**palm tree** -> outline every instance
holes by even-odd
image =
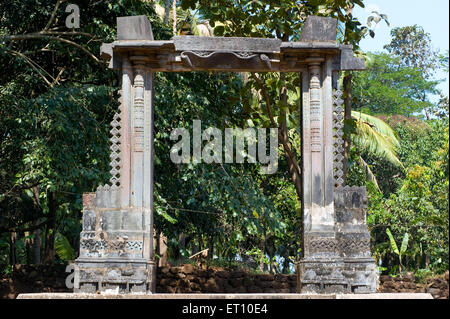
[[[352,142],[359,146],[363,152],[386,160],[394,165],[403,169],[404,167],[397,155],[397,149],[399,148],[400,144],[394,130],[386,123],[377,117],[356,111],[352,111],[351,114],[356,121],[356,136],[353,135]],[[359,156],[358,164],[366,170],[368,179],[374,183],[378,190],[380,190],[376,179],[369,166],[363,158]]]

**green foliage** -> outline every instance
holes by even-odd
[[[56,252],[61,260],[64,261],[73,261],[75,258],[75,252],[68,240],[65,236],[60,233],[57,233],[55,237],[55,246]]]
[[[375,247],[375,256],[383,261],[391,269],[394,264],[394,260],[383,243],[387,239],[381,230],[389,228],[394,237],[409,233],[409,247],[402,262],[407,269],[429,268],[438,273],[448,269],[448,214],[449,210],[448,197],[448,124],[443,125],[438,123],[429,123],[429,130],[435,131],[436,137],[427,160],[422,165],[412,164],[407,168],[405,177],[396,190],[387,198],[383,198],[383,194],[373,188],[369,188],[368,223],[371,229],[372,237]],[[418,139],[416,143],[425,147],[425,141]],[[417,151],[411,151],[410,156],[417,156]],[[406,156],[405,163],[413,163]],[[428,134],[423,134],[429,138]]]
[[[386,229],[386,232],[389,238],[391,247],[394,252],[398,255],[400,256],[400,252],[399,251],[396,243],[389,229],[390,228]]]
[[[43,246],[41,250],[51,262],[55,234],[59,232],[68,238],[71,246],[77,247],[80,229],[81,193],[88,191],[93,191],[98,184],[107,182],[109,167],[109,124],[117,107],[117,79],[114,71],[108,69],[106,64],[96,57],[102,42],[112,42],[115,38],[116,16],[146,14],[152,23],[154,35],[158,39],[166,39],[171,36],[156,16],[150,3],[136,0],[98,1],[94,3],[82,0],[71,2],[79,5],[81,13],[81,28],[75,31],[66,29],[64,23],[66,15],[64,2],[55,12],[55,20],[50,18],[57,2],[52,0],[34,1],[5,0],[0,3],[0,63],[3,67],[0,83],[0,233],[16,232],[19,239],[11,248],[17,255],[17,262],[25,262],[31,248],[21,248],[25,230],[41,229]]]
[[[429,33],[426,33],[422,27],[417,25],[400,27],[391,29],[391,35],[392,39],[390,44],[383,46],[390,53],[400,58],[404,66],[417,68],[419,70],[423,73],[424,78],[430,77],[437,66],[438,60],[438,53],[433,49]]]
[[[402,270],[402,255],[404,255],[407,249],[409,238],[409,237],[408,233],[405,233],[402,241],[400,251],[391,232],[388,227],[388,229],[386,229],[386,234],[388,235],[391,247],[395,254],[397,254],[399,259],[400,269],[400,273]]]
[[[155,74],[155,192],[155,229],[168,237],[169,261],[182,262],[197,249],[213,248],[212,265],[259,267],[259,271],[288,272],[301,251],[302,215],[298,189],[292,181],[289,161],[296,160],[301,148],[300,133],[300,74],[247,74],[194,72],[183,74]],[[107,182],[109,167],[109,124],[117,107],[117,92],[119,85],[115,71],[110,70],[96,57],[101,43],[114,41],[116,16],[145,15],[150,19],[155,39],[170,39],[172,31],[155,12],[152,1],[128,0],[100,1],[74,0],[82,12],[81,29],[75,34],[66,34],[64,5],[60,6],[48,32],[64,32],[42,34],[55,6],[54,0],[5,0],[0,3],[0,63],[3,67],[0,86],[0,264],[11,264],[14,254],[15,262],[30,262],[30,245],[35,238],[31,231],[41,229],[42,251],[49,251],[53,240],[58,259],[65,261],[75,259],[81,226],[81,194]],[[348,166],[348,184],[368,186],[368,223],[371,231],[375,257],[382,262],[385,269],[395,274],[399,256],[404,269],[448,270],[448,98],[443,95],[439,104],[432,103],[428,96],[437,93],[436,82],[422,75],[422,70],[433,71],[433,53],[426,48],[417,52],[411,49],[418,45],[428,46],[426,34],[418,26],[393,32],[393,41],[389,46],[393,56],[378,53],[368,55],[368,71],[354,74],[354,107],[359,108],[345,124],[346,134],[352,136]],[[247,36],[298,40],[306,16],[312,14],[338,18],[338,41],[358,46],[360,40],[367,35],[373,36],[372,23],[388,19],[380,13],[364,26],[350,14],[354,5],[363,6],[362,1],[230,1],[182,0],[178,26],[181,33],[198,33],[197,21],[209,20],[216,36]],[[175,165],[169,160],[172,128],[185,127],[191,131],[193,119],[201,119],[204,127],[277,127],[286,131],[288,148],[280,147],[279,170],[271,176],[259,175],[259,166],[246,163],[237,165]],[[426,121],[411,116],[424,110],[437,118]],[[399,238],[405,234],[400,248],[395,244],[397,254],[390,248],[390,237]],[[448,68],[448,53],[440,58],[443,69]],[[16,39],[24,35],[33,35],[32,39]],[[186,8],[197,9],[198,15]]]
[[[368,53],[367,70],[353,74],[354,108],[361,108],[362,112],[370,114],[380,114],[387,115],[398,114],[408,116],[418,113],[425,109],[431,108],[433,104],[429,99],[429,95],[438,93],[436,86],[440,82],[423,78],[423,71],[416,67],[401,64],[401,57],[392,56],[384,53]]]
[[[400,145],[400,144],[395,133],[391,127],[379,118],[366,114],[360,112],[352,111],[352,117],[355,118],[357,128],[355,137],[357,145],[361,148],[361,150],[370,154],[384,159],[397,166],[402,166],[402,164],[398,158],[396,152]]]

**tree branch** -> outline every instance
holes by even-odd
[[[33,231],[40,228],[50,222],[52,220],[49,218],[44,221],[38,224],[36,224],[27,228],[13,227],[14,228],[2,227],[0,229],[0,235],[1,233],[20,232],[26,232]]]
[[[283,147],[288,164],[289,168],[289,172],[297,192],[297,195],[301,198],[302,191],[301,178],[300,180],[301,173],[301,169],[296,159],[296,156],[292,150],[289,144],[289,137],[287,132],[287,128],[285,126],[278,131],[278,135]],[[251,77],[256,81],[261,89],[264,98],[266,103],[267,110],[272,127],[277,128],[277,124],[276,124],[274,119],[269,96],[265,87],[261,80],[257,77],[255,73],[251,73]]]
[[[99,59],[93,54],[88,50],[82,46],[72,41],[62,38],[53,36],[49,36],[44,34],[38,33],[31,33],[33,34],[15,35],[5,36],[0,38],[0,39],[4,39],[12,41],[31,40],[35,39],[37,40],[41,40],[45,39],[50,40],[61,42],[75,47],[81,50],[96,62],[100,64],[104,64],[105,62]]]
[[[60,5],[61,4],[67,0],[58,0],[56,4],[49,20],[43,30],[44,31],[48,30],[51,25],[52,24],[55,17],[58,9]]]
[[[51,77],[45,70],[36,63],[34,62],[29,58],[25,55],[17,51],[7,49],[6,51],[10,52],[13,55],[20,57],[25,60],[25,62],[29,64],[38,74],[45,82],[46,84],[52,88],[53,88],[53,84],[41,73],[39,69],[40,69],[46,73]],[[56,79],[51,78],[54,80]],[[36,64],[37,66],[34,65]]]

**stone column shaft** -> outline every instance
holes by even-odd
[[[308,71],[302,74],[303,80],[303,113],[302,160],[304,219],[304,226],[305,238],[310,233],[327,233],[327,237],[333,236],[334,228],[333,185],[333,140],[331,86],[331,61],[318,57],[312,57],[309,64]],[[308,247],[305,247],[305,253],[308,254]]]
[[[132,147],[131,158],[131,185],[130,202],[132,207],[138,208],[142,209],[143,218],[144,244],[143,257],[148,260],[153,260],[153,181],[154,161],[153,122],[154,109],[153,90],[153,73],[146,63],[149,58],[142,56],[132,56],[135,76],[133,86],[134,97],[133,102],[131,138]]]
[[[120,203],[121,207],[128,207],[130,202],[130,183],[131,165],[130,163],[131,153],[130,130],[131,126],[132,92],[133,70],[128,58],[124,58],[122,65],[122,80],[121,113],[121,128],[120,130],[121,134],[120,141],[121,139],[120,156],[121,162],[120,169]]]

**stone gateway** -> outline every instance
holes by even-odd
[[[117,17],[118,40],[101,46],[102,58],[109,60],[109,66],[121,73],[120,106],[111,124],[111,179],[109,185],[99,186],[96,192],[83,195],[83,228],[80,238],[80,256],[75,262],[76,266],[74,291],[93,293],[110,289],[122,293],[134,292],[155,293],[156,269],[153,248],[153,163],[154,149],[153,116],[154,106],[153,72],[212,71],[251,72],[300,72],[302,79],[302,123],[303,245],[303,255],[297,267],[298,291],[314,293],[372,293],[376,291],[376,268],[370,253],[369,236],[366,224],[366,193],[364,188],[343,186],[343,122],[342,93],[338,86],[339,71],[364,69],[364,60],[353,57],[352,46],[336,43],[336,19],[311,16],[305,21],[299,42],[283,42],[278,39],[177,36],[168,41],[153,41],[152,28],[146,16]]]

